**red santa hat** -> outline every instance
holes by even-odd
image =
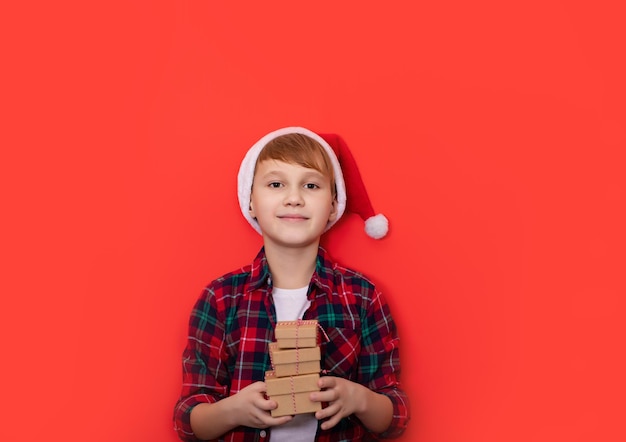
[[[384,215],[375,213],[356,163],[348,147],[342,138],[335,134],[317,134],[307,129],[300,127],[286,127],[269,133],[256,142],[249,150],[241,163],[238,175],[238,198],[242,214],[257,232],[261,233],[258,223],[249,213],[250,199],[256,162],[261,150],[273,139],[283,135],[295,133],[306,135],[318,142],[326,151],[332,163],[335,175],[337,194],[337,218],[326,226],[326,231],[336,223],[346,211],[359,215],[365,221],[365,231],[367,235],[375,239],[380,239],[388,233],[388,220]]]

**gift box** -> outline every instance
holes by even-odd
[[[276,341],[280,349],[293,348],[307,348],[317,346],[318,328],[318,320],[300,320],[298,321],[280,321],[276,324],[275,331],[275,335]]]
[[[280,349],[277,342],[273,342],[269,344],[270,358],[274,373],[276,377],[292,376],[297,375],[320,373],[320,365],[321,353],[319,347],[288,349]]]
[[[271,397],[288,394],[304,392],[319,391],[318,383],[320,376],[318,373],[283,377],[277,377],[274,371],[268,371],[265,375],[266,391],[267,395]]]
[[[312,413],[321,409],[321,402],[311,402],[309,398],[311,392],[320,390],[317,384],[319,379],[319,374],[308,374],[295,376],[277,377],[273,371],[266,372],[265,381],[267,389],[266,394],[273,400],[277,402],[278,407],[270,412],[273,417],[308,413]]]

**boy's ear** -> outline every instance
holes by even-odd
[[[254,219],[256,218],[252,205],[252,202],[250,202],[248,211],[249,211],[250,216]]]
[[[331,210],[329,216],[328,223],[333,222],[337,219],[338,211],[338,203],[336,198],[335,197],[332,201],[331,206]]]

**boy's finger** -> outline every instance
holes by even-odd
[[[338,399],[337,392],[332,389],[327,389],[325,390],[318,391],[310,393],[309,399],[314,402],[333,402]]]
[[[318,385],[321,388],[331,388],[335,386],[336,385],[336,381],[334,377],[330,376],[324,376],[319,378]]]
[[[263,399],[257,402],[257,407],[261,409],[266,411],[270,411],[278,407],[278,403],[273,400],[269,399]]]
[[[293,418],[293,416],[289,415],[288,416],[284,416],[280,417],[272,418],[274,422],[273,422],[272,426],[281,425],[282,425],[292,420]]]
[[[339,422],[340,418],[337,414],[331,417],[326,421],[321,424],[321,428],[324,430],[327,430],[334,427],[338,422]]]

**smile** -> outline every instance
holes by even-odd
[[[279,219],[289,221],[302,221],[307,219],[307,218],[301,215],[281,215],[283,216],[278,216]]]

